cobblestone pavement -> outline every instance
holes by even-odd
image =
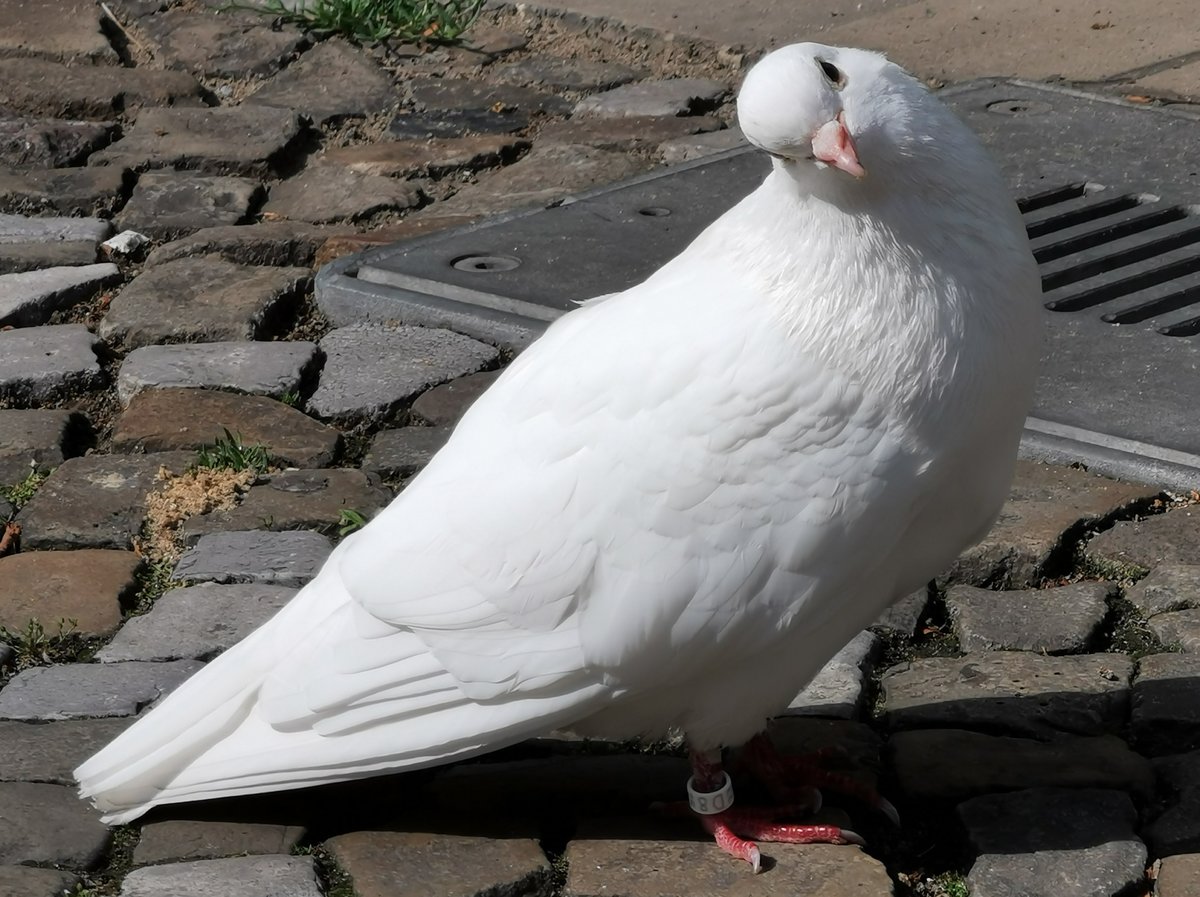
[[[678,798],[687,772],[677,745],[583,744],[560,733],[472,764],[351,785],[159,810],[138,825],[107,829],[71,789],[71,769],[192,672],[268,617],[311,577],[335,539],[383,506],[435,452],[462,411],[508,359],[498,348],[445,330],[357,323],[331,329],[312,290],[314,268],[338,255],[614,180],[737,144],[729,99],[744,59],[719,48],[572,18],[497,10],[480,20],[467,47],[371,51],[238,12],[217,15],[203,4],[129,0],[62,0],[52,17],[41,4],[0,0],[0,188],[0,522],[8,520],[0,552],[0,895],[360,895],[907,895],[1056,895],[1158,895],[1196,897],[1200,880],[1200,504],[1072,469],[1023,463],[1003,517],[986,541],[852,642],[774,725],[777,741],[797,751],[836,747],[835,763],[893,799],[906,821],[898,832],[867,808],[829,794],[822,816],[865,833],[870,847],[768,846],[774,865],[759,878],[722,855],[688,822],[654,818],[651,801]],[[105,245],[124,229],[150,238],[142,247]]]

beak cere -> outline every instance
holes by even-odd
[[[844,112],[839,112],[835,119],[824,124],[813,134],[812,141],[813,157],[818,160],[857,178],[863,178],[867,173],[859,162],[856,148],[844,120]]]

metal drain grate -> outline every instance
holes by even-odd
[[[1200,165],[1200,118],[1129,106],[1069,91],[1006,81],[984,81],[941,92],[988,144],[1006,172],[1026,222],[1045,292],[1047,336],[1035,406],[1022,444],[1027,455],[1058,461],[1082,461],[1101,471],[1180,488],[1200,486]],[[445,326],[518,349],[579,299],[621,290],[645,278],[760,182],[770,163],[748,147],[579,196],[557,208],[510,214],[468,228],[442,232],[333,263],[317,277],[318,302],[335,323],[386,319]]]

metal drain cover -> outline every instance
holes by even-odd
[[[1082,461],[1097,470],[1182,489],[1200,486],[1200,151],[1200,117],[1128,105],[1070,91],[1009,81],[981,81],[944,90],[940,95],[979,133],[1001,163],[1022,209],[1043,282],[1048,333],[1036,400],[1023,443],[1025,455],[1063,462]],[[317,287],[323,304],[337,323],[367,319],[436,323],[505,344],[522,346],[579,299],[621,290],[643,279],[687,245],[699,231],[756,186],[770,167],[764,156],[748,147],[579,196],[553,209],[516,213],[340,260],[319,273]]]

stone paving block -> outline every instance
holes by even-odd
[[[33,271],[56,266],[69,266],[90,265],[97,262],[98,247],[95,243],[79,241],[61,242],[0,243],[0,275]]]
[[[489,77],[499,81],[526,84],[540,84],[553,88],[575,91],[607,90],[640,78],[642,73],[623,65],[580,58],[569,59],[538,54],[521,60],[491,66],[488,70]]]
[[[130,353],[121,365],[117,380],[118,398],[126,406],[136,394],[147,388],[186,387],[227,390],[276,398],[298,391],[304,372],[315,363],[316,343],[304,341],[283,341],[253,342],[238,341],[140,347]]]
[[[535,839],[496,839],[449,834],[361,831],[338,836],[325,843],[351,879],[358,897],[425,897],[436,893],[480,897],[493,894],[531,895],[549,892],[551,874],[549,862]]]
[[[175,8],[142,20],[142,28],[157,46],[156,58],[163,60],[167,67],[211,77],[242,78],[273,75],[309,44],[305,35],[294,26],[265,27],[262,17],[223,10],[220,16]]]
[[[16,866],[0,865],[0,897],[58,897],[71,893],[79,881],[77,876],[69,872],[26,866]]]
[[[857,635],[822,668],[814,678],[790,703],[784,714],[856,719],[862,714],[864,700],[864,684],[874,657],[879,653],[880,643],[876,636],[867,630]]]
[[[264,445],[273,461],[290,466],[313,468],[331,464],[341,445],[341,435],[338,430],[314,420],[296,409],[270,398],[209,390],[164,388],[143,390],[132,399],[127,409],[116,421],[112,438],[112,450],[123,452],[155,452],[174,449],[198,449],[224,437],[225,429],[238,436],[245,445]]]
[[[362,469],[373,471],[385,477],[408,477],[418,472],[446,442],[450,434],[449,428],[417,427],[406,427],[381,431],[374,436],[362,464]]]
[[[274,335],[295,308],[311,281],[311,271],[301,268],[268,268],[237,265],[216,258],[182,259],[147,269],[114,298],[97,331],[102,338],[119,340],[132,348],[163,342],[211,342],[264,339]]]
[[[330,149],[319,158],[322,165],[339,166],[364,175],[407,178],[425,174],[442,174],[460,169],[478,169],[510,161],[531,145],[528,140],[508,135],[477,135],[465,137],[422,140],[395,140]]]
[[[317,224],[340,221],[358,221],[378,214],[401,211],[419,206],[422,196],[420,188],[406,181],[376,175],[362,174],[347,168],[325,165],[308,168],[301,174],[273,187],[269,200],[263,209],[265,214]]]
[[[1200,653],[1200,608],[1182,611],[1168,612],[1154,616],[1147,623],[1149,629],[1162,644],[1170,648],[1177,646],[1180,651],[1193,654]]]
[[[108,829],[78,796],[75,789],[57,785],[19,782],[0,783],[0,864],[11,865],[35,863],[58,864],[79,868],[92,868],[98,863],[109,841]]]
[[[183,524],[181,534],[185,544],[192,545],[203,535],[216,532],[263,530],[278,531],[309,529],[332,535],[337,531],[342,511],[355,510],[369,520],[391,500],[391,493],[382,486],[377,475],[359,470],[334,468],[321,470],[291,470],[269,476],[265,482],[252,486],[236,507],[226,511],[217,511],[193,517]]]
[[[244,265],[297,266],[312,266],[315,253],[334,231],[332,228],[313,225],[303,222],[279,221],[246,225],[205,228],[191,235],[160,246],[151,251],[146,261],[147,267],[175,260],[204,255],[217,256],[231,262]]]
[[[314,257],[314,266],[320,266],[342,256],[450,228],[463,226],[479,221],[479,216],[468,214],[438,218],[427,217],[419,211],[410,214],[400,221],[365,232],[350,230],[344,226],[330,228],[333,232]],[[322,311],[336,327],[351,323],[361,323],[362,319],[344,321],[339,318],[336,310],[322,293],[318,283],[315,293]],[[381,320],[390,320],[395,316],[382,315]]]
[[[435,217],[465,214],[481,215],[521,208],[543,207],[570,195],[600,184],[610,184],[633,176],[651,167],[651,163],[625,152],[614,152],[576,144],[557,144],[536,147],[517,162],[481,176],[475,189],[461,192],[431,207],[426,214]]]
[[[1155,897],[1200,897],[1200,853],[1167,857],[1162,862],[1155,885]]]
[[[267,855],[204,860],[143,867],[129,873],[122,884],[121,897],[212,897],[216,895],[251,894],[255,897],[322,897],[312,858],[307,856]]]
[[[1047,742],[953,729],[931,729],[894,732],[886,745],[898,787],[907,800],[916,804],[931,800],[958,801],[983,794],[1038,787],[1101,788],[1127,792],[1140,801],[1148,800],[1154,793],[1155,775],[1149,760],[1132,751],[1124,741],[1116,736],[1062,737]]]
[[[481,372],[458,378],[429,390],[418,397],[412,408],[413,412],[433,427],[454,427],[466,411],[496,380],[500,376],[501,370]]]
[[[391,413],[404,402],[432,386],[475,371],[495,361],[499,353],[495,348],[450,331],[415,327],[388,328],[375,325],[356,325],[333,330],[321,340],[320,347],[327,357],[318,388],[309,400],[308,408],[319,416],[331,418],[359,415],[378,419]]]
[[[119,66],[66,66],[55,62],[35,59],[0,59],[0,106],[10,114],[23,114],[63,119],[111,120],[121,113],[132,114],[141,108],[154,106],[197,107],[203,105],[201,84],[189,74],[142,67],[130,68]]]
[[[1134,744],[1141,752],[1156,755],[1185,751],[1200,748],[1200,655],[1164,653],[1144,657],[1139,661],[1137,674],[1132,687],[1131,730]]]
[[[87,448],[92,438],[92,429],[88,418],[80,412],[55,409],[2,409],[0,413],[0,485],[11,485],[23,481],[32,469],[47,472],[61,464],[65,458],[80,454]]]
[[[0,57],[33,56],[69,62],[119,64],[119,57],[101,27],[101,9],[89,0],[58,0],[53,10],[53,27],[48,27],[44,9],[38,4],[20,0],[0,0],[0,18],[6,25],[0,32]]]
[[[472,134],[512,134],[529,127],[531,115],[522,109],[499,109],[484,108],[473,110],[435,110],[427,112],[408,112],[396,115],[388,126],[388,136],[398,140],[420,140],[442,138],[456,138]]]
[[[1185,506],[1165,513],[1135,521],[1122,521],[1094,538],[1084,547],[1085,559],[1098,566],[1114,566],[1119,569],[1131,567],[1149,570],[1165,565],[1200,565],[1200,510]]]
[[[795,716],[780,716],[769,721],[766,732],[775,748],[785,756],[801,756],[820,752],[828,755],[823,765],[830,771],[840,773],[870,788],[878,787],[878,778],[883,766],[881,756],[883,745],[883,739],[865,723],[850,720]],[[837,799],[836,795],[830,794],[831,802]]]
[[[104,287],[121,279],[120,271],[115,264],[103,263],[74,267],[56,267],[27,272],[0,275],[0,326],[35,326],[46,323],[53,312],[90,297]]]
[[[130,662],[105,664],[75,663],[29,668],[17,674],[0,692],[0,720],[51,720],[92,719],[133,716],[173,690],[204,665],[192,659],[161,663]]]
[[[664,164],[678,164],[710,156],[717,153],[745,146],[747,143],[740,129],[735,127],[726,129],[710,131],[664,141],[658,148]]]
[[[635,116],[617,119],[584,117],[549,123],[538,135],[539,146],[554,144],[578,144],[613,150],[652,149],[673,138],[714,131],[722,127],[720,119],[709,116],[668,117],[650,116]]]
[[[938,581],[944,587],[956,583],[992,588],[1027,588],[1037,585],[1046,562],[1060,545],[1064,533],[1078,527],[1092,525],[1125,508],[1151,502],[1160,491],[1145,485],[1118,482],[1077,469],[1018,460],[1013,486],[997,522],[981,543],[964,553]]]
[[[133,858],[135,865],[208,859],[245,854],[254,855],[288,854],[304,836],[305,829],[295,826],[224,821],[167,820],[142,826],[138,843],[134,851]]]
[[[959,658],[925,658],[891,668],[883,677],[885,721],[892,729],[953,727],[1047,739],[1057,734],[1096,735],[1122,731],[1129,712],[1132,661],[1125,655],[1097,654],[1052,657],[1023,652],[983,652]]]
[[[22,168],[36,168],[51,169],[82,164],[91,153],[109,143],[116,128],[115,122],[88,122],[18,116],[13,116],[7,112],[0,112],[0,164]],[[57,173],[70,176],[71,172]]]
[[[1156,758],[1152,761],[1159,780],[1161,803],[1157,815],[1144,830],[1144,835],[1155,856],[1164,856],[1200,852],[1200,750]]]
[[[231,647],[269,619],[290,600],[296,590],[273,585],[253,584],[220,585],[207,582],[200,585],[170,590],[158,599],[149,612],[129,619],[109,644],[97,651],[96,660],[105,663],[127,661],[162,661],[182,659],[208,660]]]
[[[361,118],[381,112],[397,103],[397,91],[389,74],[365,55],[344,41],[335,38],[324,41],[305,54],[301,59],[273,77],[244,101],[243,107],[250,111],[264,106],[285,108],[307,116],[317,127],[354,118]]]
[[[75,787],[74,771],[80,764],[114,739],[134,722],[132,718],[121,718],[27,722],[13,721],[0,721],[0,781],[42,782]]]
[[[1094,646],[1101,634],[1108,607],[1108,600],[1117,594],[1116,585],[1105,582],[1080,582],[1056,588],[996,591],[961,585],[954,586],[947,593],[945,599],[955,633],[964,651],[999,650],[1022,650],[1053,654],[1083,652]]]
[[[131,598],[137,587],[136,573],[141,565],[141,557],[131,551],[86,549],[79,551],[26,551],[0,558],[0,625],[14,631],[23,630],[30,619],[37,619],[48,633],[56,633],[60,620],[72,623],[71,630],[87,636],[112,634],[121,623],[122,601]]]
[[[29,217],[5,214],[0,216],[0,245],[39,243],[85,242],[96,244],[105,239],[113,232],[109,222],[94,218],[48,217]]]
[[[916,632],[917,627],[928,606],[930,597],[928,588],[922,588],[901,599],[890,607],[872,624],[871,629],[888,637],[911,638]]]
[[[637,116],[681,116],[708,110],[717,105],[729,92],[727,85],[712,80],[691,78],[678,78],[663,80],[651,80],[627,84],[586,97],[575,105],[575,115],[614,118]]]
[[[161,466],[178,475],[195,460],[191,452],[157,452],[134,457],[117,455],[97,454],[69,459],[56,469],[19,513],[17,519],[22,527],[22,550],[99,548],[129,549],[144,520],[147,495],[158,487],[158,473]]]
[[[236,225],[245,219],[264,193],[262,183],[253,179],[224,176],[206,176],[187,173],[144,173],[140,178],[128,202],[115,219],[118,230],[133,230],[157,240],[174,240],[208,227]]]
[[[799,895],[821,895],[825,897],[850,897],[857,894],[885,897],[894,893],[892,882],[883,864],[853,846],[760,844],[761,853],[773,863],[763,875],[753,875],[744,863],[732,860],[712,843],[679,829],[664,837],[644,839],[621,838],[619,822],[602,829],[594,835],[585,830],[566,846],[567,880],[564,892],[569,897],[748,897],[795,897]]]
[[[88,165],[112,165],[138,169],[165,168],[197,170],[207,174],[264,177],[274,174],[277,161],[302,130],[296,114],[286,110],[243,106],[145,109],[122,139],[88,157]]]
[[[1155,567],[1150,574],[1126,590],[1125,598],[1147,618],[1166,612],[1200,608],[1200,565],[1163,564]]]
[[[1089,897],[1129,892],[1143,884],[1148,850],[1133,832],[1138,816],[1127,794],[1109,790],[1070,790],[1047,788],[978,797],[959,805],[958,813],[977,856],[967,878],[972,897]]]
[[[4,331],[0,331],[0,397],[18,405],[36,405],[73,392],[89,388],[99,381],[101,372],[95,349],[99,342],[82,324],[62,324]]]
[[[531,113],[550,115],[562,115],[570,112],[572,103],[555,94],[507,84],[499,84],[489,79],[486,84],[475,79],[451,78],[413,78],[404,84],[410,97],[417,107],[425,111],[451,111],[464,112],[497,107],[518,109]]]
[[[176,565],[171,578],[178,581],[229,583],[263,583],[298,588],[314,577],[332,549],[330,541],[320,534],[306,531],[272,532],[249,531],[211,534],[201,537],[195,546],[187,550]]]
[[[119,168],[69,168],[56,170],[0,170],[0,212],[28,215],[54,213],[65,215],[98,216],[110,217],[123,199],[127,173]],[[4,151],[0,146],[0,162],[4,157]],[[0,135],[4,125],[0,121]]]

